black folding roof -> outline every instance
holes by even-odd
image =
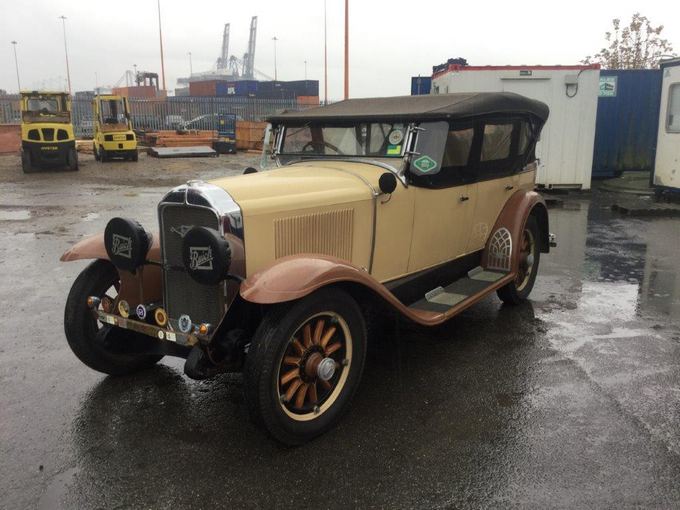
[[[302,111],[292,111],[270,116],[268,121],[275,123],[327,121],[347,121],[370,120],[393,121],[409,121],[443,119],[464,119],[481,115],[508,114],[531,114],[545,123],[549,113],[548,105],[518,94],[506,92],[486,93],[464,93],[355,99],[351,99]]]

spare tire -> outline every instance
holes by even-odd
[[[151,237],[137,221],[131,219],[117,217],[110,220],[105,229],[104,238],[106,251],[111,261],[116,268],[129,271],[134,271],[145,263],[147,254],[151,244]]]
[[[184,235],[182,250],[183,264],[189,275],[196,281],[202,284],[211,285],[221,282],[227,277],[231,261],[231,252],[230,245],[219,232],[213,229],[201,226],[192,228]]]

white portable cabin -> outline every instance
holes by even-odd
[[[652,181],[654,186],[663,189],[680,189],[680,57],[669,60],[662,61],[660,65],[662,72],[662,82],[661,99],[654,171]]]
[[[536,148],[536,154],[540,161],[536,182],[540,188],[590,189],[599,85],[599,65],[541,66],[463,66],[451,63],[446,69],[436,72],[433,76],[431,94],[440,94],[460,92],[514,92],[546,103],[550,109],[550,116],[542,131],[541,139]]]

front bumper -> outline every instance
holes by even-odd
[[[207,339],[192,333],[187,334],[167,328],[163,328],[158,326],[130,318],[126,318],[99,310],[93,310],[95,317],[102,323],[139,333],[163,341],[173,342],[179,345],[191,347],[203,342]]]

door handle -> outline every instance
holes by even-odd
[[[506,185],[508,186],[505,186],[505,190],[508,191],[509,191],[515,188],[513,187],[515,186],[510,185]]]
[[[469,196],[460,196],[460,202],[463,202],[469,200]]]

